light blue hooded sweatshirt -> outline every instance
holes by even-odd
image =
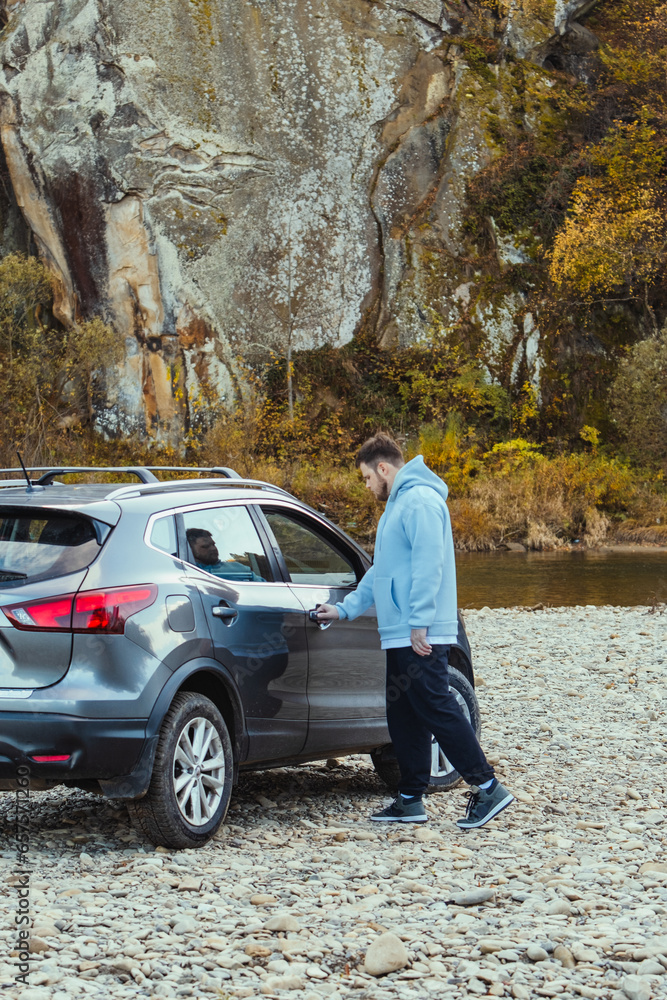
[[[433,635],[444,636],[456,635],[458,630],[455,560],[450,518],[446,500],[449,492],[446,484],[426,466],[422,456],[417,456],[398,471],[377,530],[374,564],[363,577],[356,590],[336,605],[340,618],[354,619],[375,603],[381,640],[404,640],[409,647],[412,628],[428,628]]]

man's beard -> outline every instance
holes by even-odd
[[[388,500],[390,492],[389,487],[387,482],[382,482],[381,484],[380,491],[376,495],[377,500],[380,502],[385,502]]]

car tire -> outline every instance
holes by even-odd
[[[231,742],[225,721],[214,703],[203,695],[192,692],[178,692],[162,722],[149,788],[144,798],[128,801],[128,808],[134,827],[156,845],[179,849],[199,847],[211,839],[219,828],[226,814],[231,796],[233,775],[233,756]]]
[[[479,706],[474,689],[466,677],[458,670],[449,666],[449,684],[463,712],[471,723],[478,739],[481,733],[481,719]],[[461,777],[449,762],[433,737],[433,751],[431,777],[428,791],[433,792],[453,789],[462,781]],[[391,744],[388,744],[371,753],[371,759],[378,775],[393,792],[397,791],[400,778],[400,770]]]

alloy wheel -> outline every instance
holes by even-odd
[[[225,761],[221,739],[213,723],[204,717],[197,717],[188,721],[179,736],[174,756],[173,775],[173,788],[180,813],[189,824],[196,827],[206,825],[215,813],[221,801],[225,780]]]

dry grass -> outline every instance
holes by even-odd
[[[467,551],[485,551],[495,549],[501,532],[501,526],[483,504],[475,500],[465,498],[458,500],[454,499],[449,502],[454,538],[457,548]]]
[[[597,547],[605,542],[611,523],[610,519],[596,508],[592,506],[585,514],[584,520],[585,528],[583,538],[583,542],[586,547],[591,548]]]
[[[661,545],[667,547],[667,524],[640,524],[630,519],[623,522],[613,529],[610,538],[616,543]]]
[[[667,495],[660,475],[651,478],[645,471],[634,469],[616,460],[596,455],[574,454],[547,458],[523,442],[513,451],[508,445],[486,455],[477,476],[466,483],[463,497],[453,493],[450,504],[457,548],[468,550],[493,549],[509,541],[519,542],[534,550],[552,549],[576,539],[591,549],[610,541],[667,542]]]
[[[558,547],[563,544],[563,539],[558,537],[555,531],[543,522],[528,520],[527,531],[522,541],[526,548],[537,551],[551,550]]]

